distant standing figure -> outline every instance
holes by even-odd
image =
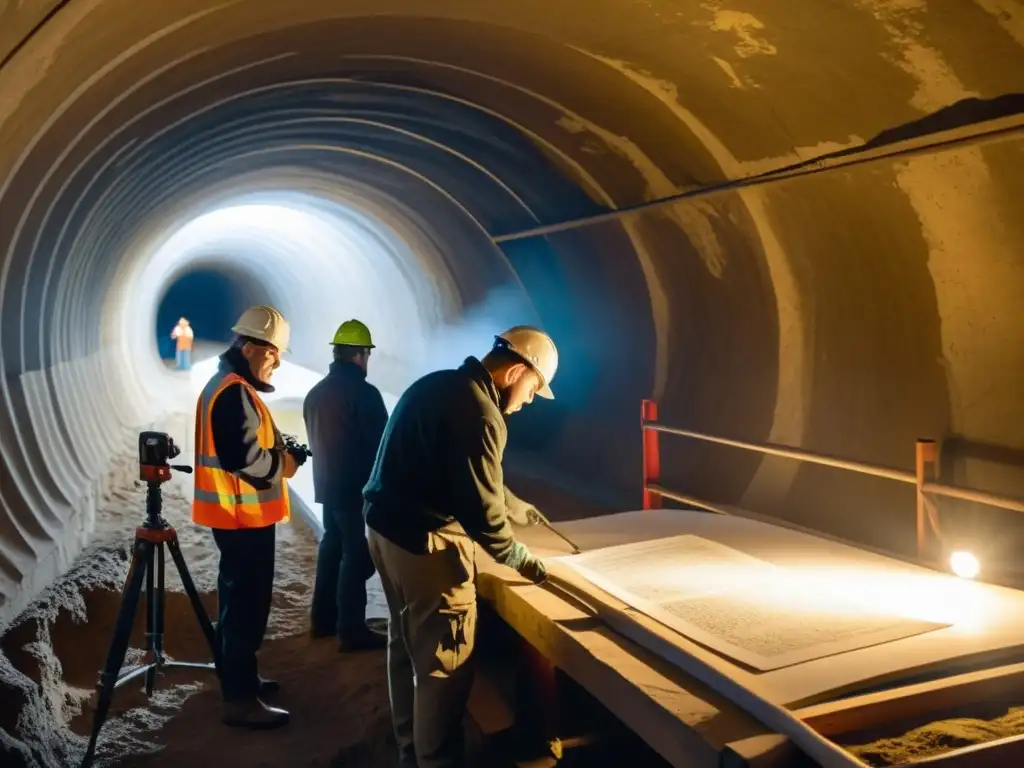
[[[191,354],[194,337],[194,333],[189,322],[185,317],[181,317],[169,336],[176,342],[176,366],[178,370],[189,370],[191,366]]]
[[[369,358],[374,346],[369,329],[360,321],[353,319],[341,324],[332,340],[333,358],[328,375],[310,390],[304,401],[304,418],[313,455],[313,473],[315,501],[323,505],[324,534],[319,546],[316,575],[311,612],[311,634],[315,637],[337,637],[341,651],[359,651],[385,647],[387,638],[370,630],[366,624],[367,591],[366,583],[375,570],[366,539],[362,491],[369,477],[388,418],[388,413],[379,389],[366,381]]]

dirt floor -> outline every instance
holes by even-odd
[[[149,757],[126,757],[116,764],[122,766],[189,766],[193,768],[221,766],[320,766],[337,765],[363,767],[396,765],[395,748],[391,735],[383,652],[341,655],[331,640],[312,641],[304,634],[267,642],[262,653],[261,674],[282,683],[282,690],[268,702],[288,708],[293,720],[286,728],[274,732],[252,733],[219,726],[220,706],[218,691],[209,684],[185,701],[183,708],[152,737],[165,748]]]
[[[279,526],[274,604],[267,639],[261,653],[261,674],[283,683],[275,702],[291,710],[293,721],[285,730],[263,734],[237,732],[219,725],[220,702],[212,671],[173,670],[159,680],[154,698],[148,702],[136,680],[116,691],[111,716],[102,731],[96,766],[328,766],[336,755],[348,756],[338,765],[385,766],[393,764],[383,653],[340,654],[331,639],[311,641],[307,635],[310,594],[315,570],[316,540],[300,519],[287,524]],[[8,628],[0,642],[0,765],[62,768],[80,764],[92,720],[93,690],[105,660],[121,596],[134,529],[145,517],[145,489],[135,486],[136,452],[128,447],[105,484],[109,490],[97,515],[95,539],[69,572]],[[190,479],[178,476],[163,487],[163,515],[177,528],[186,561],[210,615],[214,616],[217,551],[208,532],[189,523]],[[165,648],[170,658],[186,661],[208,662],[209,653],[173,565],[168,556]],[[132,647],[144,645],[144,599],[135,618]],[[372,584],[369,616],[385,616],[378,581]],[[130,649],[123,671],[137,663],[141,652]],[[183,425],[169,425],[171,433],[181,433]]]

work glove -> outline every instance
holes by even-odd
[[[547,579],[548,575],[546,567],[541,559],[531,555],[524,565],[518,571],[521,576],[526,579],[537,585],[544,583]]]
[[[517,571],[519,575],[535,584],[542,584],[547,578],[547,570],[543,562],[531,553],[527,547],[520,542],[514,542],[510,551],[504,560],[503,564]]]

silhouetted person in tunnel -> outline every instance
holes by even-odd
[[[178,370],[189,370],[191,367],[191,356],[194,337],[194,333],[189,322],[185,317],[181,317],[178,322],[172,330],[170,337],[175,341],[176,349],[176,366]]]
[[[246,310],[232,329],[237,336],[232,346],[221,356],[219,368],[199,396],[196,412],[194,522],[211,528],[220,553],[218,585],[219,617],[216,628],[216,659],[225,706],[224,721],[227,725],[255,728],[272,728],[288,723],[289,712],[266,705],[260,697],[279,690],[278,683],[259,677],[256,654],[262,644],[270,613],[274,580],[276,523],[290,519],[290,502],[286,479],[293,477],[304,459],[286,449],[269,410],[258,393],[274,391],[270,381],[289,342],[290,328],[278,310],[262,305]]]
[[[323,505],[324,534],[320,542],[311,614],[311,632],[314,637],[337,637],[342,651],[368,650],[385,647],[386,637],[368,629],[366,624],[367,580],[374,574],[374,565],[369,553],[362,510],[362,490],[368,479],[389,416],[379,389],[366,381],[369,358],[374,346],[369,328],[355,318],[341,324],[332,340],[334,358],[327,376],[310,390],[304,401],[303,414],[312,453],[315,501]]]
[[[393,722],[402,768],[451,768],[464,765],[463,721],[471,687],[476,623],[475,542],[497,560],[536,584],[546,580],[546,566],[516,539],[507,514],[512,495],[504,485],[502,461],[507,435],[505,418],[538,396],[552,399],[550,384],[557,367],[557,350],[549,336],[536,328],[517,326],[496,337],[493,348],[481,361],[470,356],[459,369],[434,372],[415,382],[402,396],[389,419],[364,496],[371,555],[380,574],[389,609],[388,674]]]

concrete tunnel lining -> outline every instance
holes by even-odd
[[[151,337],[158,286],[119,315],[111,287],[144,273],[124,256],[142,254],[200,208],[245,192],[287,191],[359,207],[409,247],[401,281],[423,273],[434,282],[416,310],[447,339],[458,316],[486,315],[488,290],[511,282],[565,349],[560,401],[523,417],[515,429],[540,463],[567,476],[601,477],[609,492],[625,497],[635,488],[636,400],[657,393],[667,420],[740,438],[770,439],[903,467],[917,435],[944,435],[954,423],[966,440],[1021,448],[1004,425],[1024,404],[1003,382],[1024,370],[1020,352],[1002,356],[991,409],[978,404],[985,383],[962,376],[966,366],[993,362],[963,320],[950,338],[950,281],[935,258],[963,236],[926,215],[918,160],[788,182],[779,191],[736,194],[496,248],[489,237],[647,201],[863,141],[970,92],[988,98],[1024,89],[1024,67],[980,66],[971,57],[981,51],[1004,65],[1022,60],[1015,28],[980,2],[938,11],[852,2],[786,15],[778,8],[679,7],[668,0],[641,9],[612,1],[568,4],[559,15],[538,3],[434,4],[428,20],[402,0],[365,3],[296,2],[285,16],[275,4],[186,2],[140,11],[123,0],[71,0],[52,16],[0,69],[0,90],[9,106],[0,121],[3,268],[0,278],[2,521],[3,617],[27,599],[72,557],[102,470],[131,429],[151,418],[160,376]],[[666,453],[666,473],[698,495],[751,506],[846,535],[863,523],[849,519],[867,503],[883,540],[901,539],[910,523],[884,511],[906,504],[903,492],[821,471],[686,445]],[[1020,144],[1011,140],[937,166],[1002,199],[1020,161]],[[987,241],[977,259],[975,291],[998,273],[1003,289],[1024,284],[1019,262],[1006,254],[1022,237],[1020,225],[1003,224],[1003,241]],[[44,3],[32,17],[22,8],[0,12],[0,52],[12,50],[52,6]],[[990,462],[966,458],[955,465],[970,483],[1013,493],[1018,480]],[[1016,327],[1004,312],[961,301],[954,306],[1011,349]],[[133,375],[109,377],[130,350],[143,350]],[[806,32],[810,19],[817,30],[843,30],[831,47]],[[300,357],[324,363],[317,338]],[[934,66],[925,72],[910,53],[924,50]],[[951,183],[944,210],[967,194]],[[991,212],[973,215],[976,228],[993,219]],[[411,375],[405,349],[393,359]],[[949,33],[970,27],[970,42]],[[932,82],[929,101],[914,96]]]

